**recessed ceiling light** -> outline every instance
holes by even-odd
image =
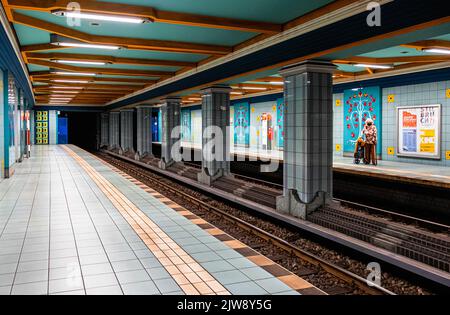
[[[116,50],[121,49],[121,47],[117,46],[106,45],[88,44],[81,43],[63,42],[55,42],[51,44],[65,47],[85,48],[99,49]]]
[[[353,66],[366,68],[381,69],[391,69],[394,67],[391,65],[383,65],[367,64],[356,64]]]
[[[79,87],[63,86],[52,86],[49,88],[54,89],[64,89],[79,90],[83,89],[83,87]]]
[[[55,62],[65,64],[75,64],[92,65],[105,65],[108,63],[104,62],[99,62],[87,61],[83,61],[65,60],[54,60]]]
[[[71,11],[63,11],[59,10],[57,11],[53,11],[52,14],[63,17],[74,18],[93,20],[97,20],[114,22],[127,23],[140,24],[154,22],[149,18],[135,17],[115,15],[106,15],[102,14],[86,13]]]
[[[443,54],[450,54],[450,49],[439,49],[434,48],[430,49],[423,49],[423,51],[428,53]]]
[[[53,71],[52,74],[59,75],[77,76],[94,76],[97,74],[93,73],[89,73],[67,72]]]
[[[267,88],[263,87],[255,87],[241,86],[243,87],[236,86],[232,86],[233,89],[237,89],[252,90],[267,90]]]
[[[79,84],[77,83],[83,84],[88,83],[91,81],[77,80],[51,80],[52,82],[63,83],[75,83]]]

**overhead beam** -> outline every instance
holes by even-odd
[[[139,76],[162,77],[169,77],[173,75],[173,72],[160,71],[144,70],[120,69],[108,68],[86,67],[81,67],[64,64],[43,60],[38,59],[28,58],[28,63],[47,67],[52,68],[70,71],[76,72],[87,73],[93,73],[107,75],[116,75]]]
[[[194,14],[178,12],[158,10],[153,7],[133,5],[121,3],[113,3],[84,0],[78,0],[77,2],[80,6],[82,12],[123,15],[148,18],[156,22],[202,27],[231,30],[272,34],[278,33],[282,31],[282,25],[273,23],[253,21],[221,17]],[[37,1],[29,0],[7,0],[8,4],[11,8],[18,9],[35,10],[49,12],[56,10],[65,10],[68,4],[68,0],[41,0]]]
[[[450,55],[431,55],[427,56],[413,56],[391,57],[381,58],[359,57],[353,57],[344,59],[336,60],[331,61],[336,64],[352,64],[359,63],[378,64],[382,64],[405,63],[419,63],[424,62],[422,63],[435,62],[441,62],[450,61]]]
[[[47,43],[43,43],[45,44],[37,44],[22,46],[21,48],[21,52],[23,53],[40,51],[55,50],[66,49],[70,47],[68,47],[58,46]]]
[[[117,64],[138,65],[157,66],[184,67],[189,68],[193,68],[197,66],[197,64],[193,62],[174,61],[166,60],[141,59],[127,58],[120,58],[111,56],[95,55],[76,54],[66,53],[41,53],[27,52],[26,54],[28,58],[38,59],[45,60],[62,60],[85,61],[104,62],[108,63]]]
[[[103,36],[88,34],[77,30],[73,28],[69,28],[55,24],[32,17],[17,12],[13,12],[13,22],[32,27],[45,31],[67,37],[87,43],[102,45],[116,45],[131,49],[186,53],[224,55],[232,52],[232,47],[224,46],[172,41],[143,39],[116,37],[112,36]]]
[[[46,74],[38,74],[30,73],[31,80],[34,82],[46,82],[55,79],[61,80],[62,79],[84,80],[88,79],[97,82],[111,82],[130,83],[143,84],[141,85],[148,84],[153,84],[158,80],[152,79],[144,79],[122,78],[107,78],[92,76],[88,77],[84,76],[60,75],[58,75],[47,72]]]
[[[427,48],[437,48],[450,49],[450,41],[438,40],[422,40],[424,41],[419,41],[407,44],[403,44],[402,46],[404,47],[413,48],[420,50]]]
[[[95,89],[104,90],[110,90],[112,89],[117,91],[119,90],[134,91],[141,88],[139,86],[131,85],[108,84],[100,84],[88,83],[84,84],[78,83],[68,83],[54,82],[52,86],[46,86],[46,88],[50,88],[55,86],[72,87],[76,87],[74,88],[81,87],[87,89],[91,89],[91,88]]]

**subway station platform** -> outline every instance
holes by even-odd
[[[259,295],[276,294],[324,294],[320,290],[263,256],[141,183],[75,146],[34,146],[31,158],[16,166],[15,176],[0,183],[0,294],[79,294],[83,295],[108,294],[128,295],[181,294]]]
[[[450,168],[448,167],[423,164],[379,160],[377,166],[360,164],[359,165],[355,165],[352,158],[336,158],[335,156],[333,164],[334,171],[351,174],[360,175],[364,175],[378,178],[418,184],[443,188],[450,188]]]

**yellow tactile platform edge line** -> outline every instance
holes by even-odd
[[[300,277],[294,274],[248,246],[232,237],[216,227],[202,219],[188,210],[139,181],[103,160],[95,156],[92,156],[96,159],[106,165],[114,171],[158,199],[169,207],[176,211],[207,232],[220,240],[229,247],[235,250],[258,266],[265,270],[294,290],[304,295],[325,295],[326,293]]]

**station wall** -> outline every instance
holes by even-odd
[[[450,166],[450,81],[441,81],[419,84],[413,84],[382,88],[382,130],[379,135],[382,141],[381,150],[381,157],[383,160],[441,166]],[[436,159],[398,156],[398,138],[397,108],[402,107],[425,106],[441,104],[440,141],[440,157]],[[344,156],[343,150],[344,136],[343,128],[345,127],[342,123],[344,120],[344,93],[338,93],[333,95],[334,111],[334,152],[335,156]]]
[[[386,87],[382,85],[370,84],[361,89],[361,82],[355,82],[353,86],[357,88],[349,88],[333,94],[333,113],[334,129],[333,140],[335,157],[351,156],[353,143],[349,143],[348,125],[349,111],[353,110],[347,102],[350,95],[356,94],[362,91],[362,97],[366,96],[368,100],[363,100],[363,106],[367,106],[362,113],[362,126],[367,118],[373,118],[379,132],[379,144],[377,151],[380,158],[387,161],[408,162],[423,164],[443,166],[450,166],[450,81],[437,81],[417,84],[408,84],[402,81],[396,86],[392,84]],[[251,151],[262,150],[261,117],[265,114],[270,114],[272,119],[269,125],[273,139],[271,149],[276,150],[283,150],[283,144],[282,115],[283,105],[282,93],[232,101],[230,110],[231,122],[231,145],[240,146],[248,142],[248,146]],[[408,106],[426,106],[435,104],[441,105],[440,152],[439,158],[405,157],[398,154],[397,108]],[[201,147],[201,111],[198,105],[181,109],[184,115],[190,118],[188,125],[190,132],[185,134],[183,141]],[[247,139],[244,127],[250,127]],[[249,109],[249,115],[246,114],[246,105]],[[356,131],[353,140],[359,136]],[[234,132],[240,132],[239,136]],[[268,129],[264,129],[266,133]]]
[[[28,153],[29,148],[30,114],[30,107],[22,89],[18,85],[14,76],[11,72],[6,69],[0,69],[0,158],[1,162],[0,173],[0,180],[12,176],[16,162],[21,162]]]

